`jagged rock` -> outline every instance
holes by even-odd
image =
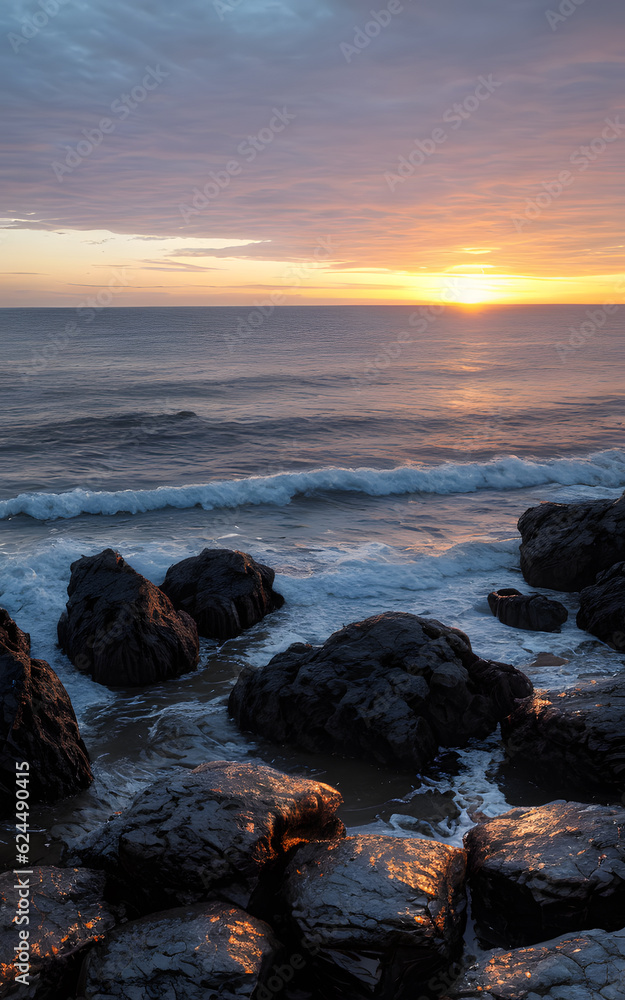
[[[36,995],[37,1000],[53,1000],[74,995],[73,985],[84,950],[103,937],[115,924],[115,916],[103,898],[105,877],[101,872],[51,867],[37,867],[28,876],[9,872],[0,875],[0,996],[32,997]],[[23,905],[19,911],[22,916],[19,925],[15,920],[21,885],[24,903],[28,900],[28,909]],[[16,985],[15,976],[30,973],[27,978]],[[21,953],[14,951],[19,944],[29,946]],[[26,961],[14,965],[16,957]],[[28,933],[28,938],[20,938],[20,933]],[[17,992],[9,991],[17,985]]]
[[[195,669],[198,662],[199,644],[196,624],[185,612],[176,610],[160,589],[138,573],[115,551],[107,549],[96,555],[82,558],[72,563],[67,606],[58,623],[58,637],[61,647],[78,669],[90,673],[96,682],[113,686],[138,686],[167,679]]]
[[[463,838],[469,859],[468,870],[472,896],[472,906],[479,938],[489,946],[518,947],[589,927],[602,927],[607,930],[619,929],[625,918],[625,808],[565,802],[555,802],[531,809],[518,808],[473,827]]]
[[[600,789],[625,791],[625,675],[612,678],[580,681],[571,691],[542,690],[518,704],[515,710],[502,724],[502,736],[505,742],[507,756],[511,762],[526,769],[532,778],[548,788],[558,787],[571,795],[590,790],[594,792]]]
[[[312,844],[300,847],[286,869],[281,894],[301,951],[315,958],[307,980],[316,979],[317,989],[314,996],[408,1000],[421,996],[425,982],[457,957],[465,924],[466,906],[464,885],[466,862],[465,852],[436,841],[378,836],[358,836],[328,845]]]
[[[518,521],[518,528],[522,536],[520,551],[521,570],[526,581],[532,586],[572,592],[593,584],[598,573],[625,559],[625,494],[616,500],[596,500],[570,504],[545,503],[527,510]]]
[[[2,814],[15,813],[16,793],[16,776],[21,779],[22,790],[29,792],[29,803],[51,803],[88,787],[93,779],[87,751],[81,737],[69,696],[56,674],[45,661],[30,659],[30,636],[20,630],[5,609],[0,609],[0,810]],[[16,764],[28,763],[28,770],[16,771]]]
[[[140,997],[173,1000],[236,1000],[255,997],[260,982],[269,973],[279,946],[269,926],[237,908],[214,902],[196,904],[152,914],[126,924],[112,933],[104,944],[94,949],[88,957],[83,975],[85,1000],[134,1000]]]
[[[161,588],[175,606],[191,615],[195,621],[202,636],[223,640],[236,636],[284,604],[284,598],[272,589],[275,573],[270,567],[258,563],[246,553],[224,549],[204,549],[198,556],[185,559],[169,568]]]
[[[622,1000],[625,995],[625,929],[612,933],[593,929],[576,936],[563,936],[540,945],[487,956],[464,974],[446,994],[444,1000]]]
[[[551,632],[559,631],[561,625],[568,619],[568,611],[561,603],[547,598],[539,594],[523,595],[517,590],[512,588],[491,592],[488,596],[488,603],[491,611],[498,620],[508,626],[526,630]]]
[[[140,793],[127,810],[87,837],[76,847],[77,857],[109,872],[116,880],[121,896],[128,892],[143,912],[199,901],[211,896],[246,907],[262,876],[284,860],[289,850],[303,841],[344,836],[344,826],[335,814],[343,799],[335,789],[315,781],[290,776],[260,764],[215,761],[156,782]]]
[[[279,743],[292,743],[312,752],[336,752],[381,763],[419,769],[435,755],[439,746],[461,746],[473,737],[485,737],[514,709],[515,699],[526,697],[533,689],[528,678],[512,666],[478,658],[464,633],[431,620],[405,613],[389,612],[348,626],[333,634],[320,648],[296,643],[261,669],[244,668],[230,697],[229,707],[239,726]]]
[[[617,563],[598,575],[595,584],[583,589],[580,596],[580,606],[576,621],[578,627],[591,633],[616,650],[625,651],[625,561]]]

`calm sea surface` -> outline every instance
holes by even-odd
[[[125,804],[143,785],[175,766],[194,767],[206,759],[261,759],[287,770],[319,776],[342,789],[345,820],[352,830],[437,837],[459,844],[475,809],[492,816],[515,804],[548,800],[549,795],[498,778],[502,755],[496,740],[443,756],[422,779],[357,763],[308,755],[243,738],[228,717],[225,698],[245,662],[261,665],[294,640],[320,642],[342,625],[390,609],[432,616],[467,631],[478,653],[524,667],[536,684],[572,685],[579,676],[598,676],[624,669],[624,658],[575,628],[576,595],[557,595],[570,609],[569,621],[558,636],[505,629],[490,615],[485,596],[495,587],[524,585],[518,569],[517,516],[543,500],[619,496],[625,487],[624,336],[621,309],[594,330],[584,306],[469,309],[442,307],[436,315],[402,307],[281,308],[268,317],[253,309],[202,308],[78,310],[42,309],[0,310],[2,346],[0,450],[0,602],[32,638],[32,654],[52,663],[72,699],[98,780],[77,800],[40,813],[41,845],[80,833]],[[64,606],[72,559],[111,546],[158,585],[170,564],[207,546],[239,548],[274,567],[286,605],[248,633],[219,647],[204,641],[198,672],[145,690],[109,690],[80,675],[56,647],[56,623]],[[419,797],[429,788],[442,795],[439,818],[420,808]],[[544,650],[570,660],[561,667],[527,667]]]

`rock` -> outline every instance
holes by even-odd
[[[513,627],[526,630],[551,632],[560,631],[560,626],[568,619],[568,611],[561,603],[547,598],[539,594],[523,595],[516,589],[510,588],[492,592],[488,596],[488,603],[492,613],[503,624]]]
[[[570,662],[570,660],[564,657],[558,656],[548,652],[541,652],[535,655],[534,660],[527,666],[532,667],[557,666],[564,665]]]
[[[72,572],[68,590],[69,600],[58,624],[58,642],[77,668],[91,674],[96,682],[113,686],[138,686],[168,679],[195,669],[198,662],[199,644],[196,623],[184,612],[175,610],[168,598],[158,588],[128,565],[120,555],[111,549],[107,549],[97,555],[76,560],[71,567]]]
[[[81,869],[66,869],[40,866],[27,875],[6,872],[0,876],[0,996],[4,996],[11,986],[15,986],[15,976],[29,971],[30,991],[25,984],[13,996],[37,996],[38,1000],[54,1000],[74,995],[72,985],[78,973],[77,968],[86,948],[102,938],[115,925],[115,918],[109,906],[103,901],[104,874]],[[19,912],[28,916],[28,925],[23,918],[21,924],[14,923],[20,891],[16,886],[24,883],[21,897],[29,902],[28,912],[24,906]],[[15,967],[16,946],[21,944],[29,946],[19,957],[25,958],[24,969]],[[28,938],[20,938],[20,932],[28,932]]]
[[[279,946],[270,927],[237,908],[213,902],[197,904],[156,913],[128,923],[114,931],[105,942],[89,954],[83,974],[85,1000],[134,1000],[151,997],[172,1000],[237,1000],[253,997],[260,981],[270,970]]]
[[[522,538],[520,553],[521,570],[525,579],[531,586],[571,592],[580,590],[594,583],[596,574],[625,559],[625,494],[616,500],[596,500],[570,504],[545,503],[527,510],[517,522]]]
[[[230,697],[229,707],[239,726],[279,743],[295,744],[313,752],[335,752],[384,764],[418,770],[435,755],[439,746],[461,746],[473,737],[485,737],[514,709],[515,699],[526,697],[533,689],[528,677],[509,665],[483,660],[473,653],[468,638],[458,630],[407,613],[389,612],[348,626],[333,634],[320,648],[296,643],[261,669],[244,668]]]
[[[596,636],[614,649],[625,652],[625,561],[615,564],[598,575],[595,584],[583,589],[580,596],[580,607],[576,619],[578,627],[587,631]]]
[[[161,588],[177,609],[182,609],[193,617],[202,636],[223,640],[231,638],[260,621],[266,615],[284,605],[284,598],[272,589],[275,573],[270,567],[258,563],[246,553],[224,549],[207,549],[195,557],[185,559],[169,568]]]
[[[533,779],[549,789],[556,785],[568,795],[578,794],[582,791],[625,791],[625,675],[612,678],[580,681],[573,690],[542,690],[518,704],[515,710],[502,724],[502,736],[505,742],[507,758],[514,764],[525,768]]]
[[[554,802],[535,808],[518,808],[473,827],[463,838],[469,860],[468,869],[472,898],[472,909],[478,935],[487,946],[515,947],[543,941],[562,934],[595,926],[616,931],[625,920],[625,808],[565,802]]]
[[[412,999],[420,996],[427,979],[449,965],[460,950],[466,914],[465,879],[466,857],[463,851],[435,841],[375,836],[356,836],[328,845],[306,845],[298,850],[286,869],[282,889],[283,900],[301,949],[315,957],[315,968],[306,979],[317,978],[316,997]]]
[[[621,1000],[625,995],[623,984],[625,980],[625,929],[612,933],[593,929],[576,936],[563,936],[535,947],[520,949],[484,957],[459,980],[446,995],[444,1000]]]
[[[30,637],[22,632],[4,609],[0,609],[0,812],[15,814],[16,777],[21,777],[21,790],[29,792],[29,803],[51,803],[88,787],[93,779],[87,751],[81,737],[69,696],[56,674],[45,661],[30,659]],[[16,764],[28,763],[28,769],[16,771]]]
[[[136,900],[142,911],[197,902],[212,896],[246,907],[267,868],[269,879],[277,862],[283,862],[290,849],[303,841],[344,836],[344,826],[335,814],[343,799],[335,789],[315,781],[290,776],[260,764],[215,761],[156,782],[141,793],[122,814],[88,836],[77,848],[78,857],[116,876],[123,896]]]

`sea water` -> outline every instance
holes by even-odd
[[[294,641],[320,643],[344,625],[390,609],[424,615],[465,630],[478,654],[522,667],[537,686],[569,687],[581,677],[607,676],[624,669],[625,658],[575,627],[576,594],[546,594],[564,602],[570,615],[560,634],[535,633],[507,628],[490,615],[486,594],[503,586],[528,591],[519,571],[517,518],[538,502],[618,497],[625,487],[623,326],[617,310],[592,335],[575,336],[593,306],[443,307],[425,315],[415,307],[284,307],[251,322],[249,308],[118,308],[83,315],[68,309],[2,310],[2,417],[0,433],[0,602],[32,639],[32,655],[52,664],[70,695],[97,777],[92,787],[76,798],[37,812],[39,858],[53,858],[55,849],[119,810],[146,784],[181,766],[191,768],[210,759],[257,760],[337,785],[346,801],[342,813],[350,831],[433,837],[457,844],[476,818],[551,799],[554,794],[506,777],[498,734],[457,751],[443,751],[423,775],[281,747],[241,734],[227,714],[227,696],[244,664],[262,665]],[[108,689],[79,673],[56,646],[56,624],[65,604],[72,560],[112,547],[157,585],[171,564],[208,546],[240,549],[274,568],[285,606],[245,633],[223,644],[202,640],[200,668],[177,679],[141,689]],[[541,651],[565,660],[556,667],[531,665]],[[12,828],[4,827],[0,839],[10,844]]]

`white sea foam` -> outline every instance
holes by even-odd
[[[206,510],[265,504],[284,506],[298,495],[323,492],[349,492],[372,496],[386,496],[416,493],[445,495],[471,493],[481,489],[512,490],[549,484],[595,486],[617,489],[625,485],[625,452],[609,450],[578,458],[552,459],[542,462],[508,456],[481,463],[446,463],[434,466],[403,466],[388,470],[370,469],[321,468],[299,473],[284,473],[263,477],[214,481],[204,484],[162,487],[153,489],[92,492],[80,488],[64,493],[26,493],[0,502],[0,520],[24,513],[37,520],[69,518],[82,514],[114,515],[120,513],[136,513],[171,508],[186,509],[199,506]]]

